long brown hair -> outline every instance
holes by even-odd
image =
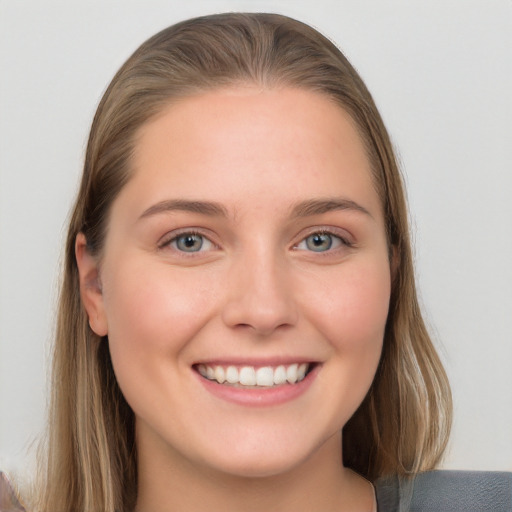
[[[369,91],[353,67],[332,42],[307,25],[277,14],[223,14],[192,19],[169,27],[143,43],[116,74],[98,106],[89,137],[82,180],[69,226],[54,353],[52,389],[47,448],[42,472],[44,479],[36,509],[46,512],[113,511],[132,510],[136,498],[137,478],[133,412],[124,400],[113,373],[107,339],[100,338],[91,330],[79,293],[79,281],[75,255],[75,238],[80,231],[85,234],[90,252],[101,257],[110,206],[125,183],[130,179],[133,148],[138,129],[170,103],[188,95],[225,86],[251,83],[265,88],[296,87],[327,95],[352,116],[367,151],[376,189],[382,202],[390,252],[395,265],[389,312],[381,360],[373,384],[362,404],[343,430],[343,463],[370,479],[392,473],[407,475],[435,467],[445,449],[451,421],[451,397],[446,375],[426,330],[417,300],[403,185],[389,136]]]

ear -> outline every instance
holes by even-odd
[[[99,336],[105,336],[108,332],[107,320],[105,311],[103,295],[99,272],[98,262],[96,258],[90,254],[84,233],[79,233],[76,238],[75,243],[75,255],[79,274],[80,294],[89,319],[89,324],[92,330]]]

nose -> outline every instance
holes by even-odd
[[[285,263],[270,255],[262,255],[248,259],[242,259],[232,268],[226,285],[227,293],[227,300],[222,314],[224,323],[230,327],[245,327],[260,336],[268,336],[277,330],[295,325],[298,318],[297,304],[294,296],[290,272]]]

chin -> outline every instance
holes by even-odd
[[[244,460],[231,461],[221,465],[217,464],[214,468],[218,471],[232,477],[250,479],[259,479],[275,477],[289,473],[294,469],[300,466],[303,461],[302,459],[291,459],[282,455],[267,458],[260,456],[257,458],[248,458]]]
[[[265,439],[254,433],[245,439],[246,443],[239,439],[227,447],[220,454],[218,450],[208,453],[204,453],[203,461],[213,469],[225,474],[242,478],[266,478],[287,474],[307,464],[311,460],[328,452],[332,455],[332,450],[338,450],[341,455],[341,449],[338,439],[342,438],[336,435],[326,440],[314,442],[308,442],[305,435],[299,436],[289,435]]]

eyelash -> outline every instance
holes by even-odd
[[[206,252],[201,250],[205,240],[215,248],[219,246],[213,242],[210,237],[198,230],[188,229],[176,233],[172,233],[165,237],[158,244],[158,249],[162,250],[168,248],[173,244],[176,244],[180,237],[186,236],[195,237],[200,237],[203,241],[201,246],[198,251],[187,251],[181,250],[177,247],[171,248],[175,251],[187,257],[194,257],[195,253]],[[293,245],[292,250],[302,250],[314,253],[320,256],[327,253],[331,254],[341,247],[333,247],[329,246],[326,251],[317,251],[305,249],[298,249],[299,245],[303,243],[307,243],[308,238],[317,235],[323,236],[326,235],[339,241],[340,245],[346,248],[354,247],[354,243],[348,240],[346,236],[342,236],[339,232],[330,228],[318,228],[311,231],[300,239],[298,243]]]
[[[169,248],[171,244],[176,243],[180,238],[185,236],[194,237],[200,237],[203,241],[202,246],[205,240],[214,247],[218,247],[210,238],[203,233],[197,230],[191,229],[187,229],[189,230],[184,230],[178,233],[174,232],[163,238],[161,242],[160,241],[157,248],[162,249]],[[198,251],[183,251],[176,247],[173,247],[173,250],[180,253],[184,255],[191,256],[198,252],[204,252],[200,250]]]
[[[310,252],[314,253],[319,256],[328,255],[342,248],[349,248],[354,247],[355,244],[336,230],[329,228],[317,228],[312,230],[297,243],[293,247],[294,250],[304,250]],[[299,244],[307,244],[308,238],[319,235],[323,236],[327,235],[328,236],[339,241],[339,246],[334,248],[330,246],[324,251],[315,251],[311,249],[308,251],[308,249],[299,249]]]

